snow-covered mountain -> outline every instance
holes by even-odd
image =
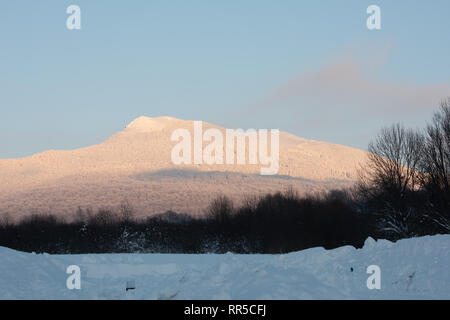
[[[437,235],[403,240],[393,243],[386,240],[375,241],[369,238],[361,250],[348,246],[328,251],[320,247],[282,255],[237,255],[233,254],[217,255],[135,254],[43,255],[20,252],[0,247],[0,299],[242,299],[246,300],[261,299],[450,299],[450,235]],[[80,268],[81,289],[66,289],[66,281],[69,276],[65,269],[73,264]],[[368,266],[379,266],[380,289],[368,289],[366,280],[373,275],[367,273]],[[125,291],[128,281],[134,281],[135,290]]]
[[[160,213],[170,210],[195,214],[202,212],[212,198],[220,194],[228,195],[237,200],[252,195],[283,190],[292,186],[301,192],[311,192],[348,185],[356,179],[356,168],[367,157],[364,151],[340,145],[303,139],[288,133],[280,132],[280,162],[278,174],[274,176],[260,176],[260,165],[220,165],[216,164],[176,165],[171,161],[171,152],[177,142],[171,141],[171,136],[175,129],[186,129],[193,134],[194,122],[168,117],[140,117],[102,143],[88,147],[69,151],[59,151],[51,150],[21,159],[0,159],[0,214],[7,212],[14,216],[32,213],[55,213],[60,214],[73,212],[79,207],[114,207],[125,201],[131,203],[140,215]],[[203,122],[203,129],[216,128],[225,135],[225,128]]]

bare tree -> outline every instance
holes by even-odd
[[[424,173],[421,177],[422,187],[427,191],[430,196],[430,200],[432,204],[432,213],[429,215],[436,224],[450,232],[450,97],[441,103],[440,109],[434,115],[432,122],[427,126],[424,153],[421,164],[421,168]]]
[[[432,192],[442,192],[450,195],[450,97],[446,101],[442,102],[440,110],[434,114],[432,123],[427,126],[427,134],[425,148],[425,156],[421,164],[423,171],[427,173],[425,176],[424,186],[429,188]]]
[[[220,223],[226,223],[230,218],[233,212],[233,204],[232,200],[225,196],[220,196],[218,197],[212,201],[207,210],[209,217],[214,220]]]
[[[402,200],[408,190],[413,190],[418,186],[419,176],[419,167],[423,146],[423,135],[420,133],[411,129],[405,129],[401,124],[396,124],[392,126],[383,128],[374,141],[370,142],[368,149],[369,153],[367,163],[360,170],[360,188],[367,194],[377,197],[383,196],[392,199]]]
[[[370,142],[368,149],[369,153],[367,162],[360,169],[360,182],[357,187],[360,194],[373,210],[378,222],[378,231],[390,233],[400,238],[415,236],[420,219],[419,212],[408,205],[409,198],[419,186],[420,177],[419,166],[421,160],[424,138],[420,132],[405,128],[398,123],[389,127],[383,128],[375,139]]]
[[[120,216],[123,222],[124,222],[128,223],[132,221],[134,216],[134,211],[133,207],[129,201],[127,200],[126,200],[122,202],[120,206]]]
[[[420,219],[415,208],[409,207],[399,209],[392,207],[388,205],[380,212],[379,217],[378,226],[382,232],[389,232],[394,234],[400,238],[404,238],[413,237],[418,235],[417,229]]]

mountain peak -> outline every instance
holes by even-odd
[[[180,120],[169,116],[154,117],[140,116],[127,125],[126,128],[128,130],[132,130],[136,131],[145,132],[159,131],[176,122]]]
[[[208,128],[217,128],[225,135],[225,128],[203,121],[201,136],[195,133],[193,120],[185,120],[169,117],[144,117],[135,118],[124,130],[116,133],[100,144],[69,151],[52,151],[21,159],[0,160],[0,180],[7,183],[0,183],[0,212],[9,212],[19,216],[26,212],[41,212],[57,214],[76,210],[80,204],[86,207],[102,208],[120,205],[122,201],[128,200],[134,205],[138,213],[144,215],[164,212],[171,210],[177,212],[202,212],[219,193],[242,202],[248,196],[270,193],[290,187],[306,193],[352,185],[357,174],[356,167],[368,157],[364,151],[323,142],[303,139],[280,131],[279,152],[279,175],[259,177],[260,169],[267,166],[250,164],[250,144],[246,141],[245,164],[223,164],[196,163],[177,165],[172,160],[172,153],[176,144],[171,138],[176,129],[187,129],[191,134],[191,143],[201,141],[201,155],[213,143],[204,139],[204,134]],[[223,157],[228,153],[226,135],[222,142]]]

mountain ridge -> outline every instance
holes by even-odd
[[[133,200],[141,213],[159,213],[171,210],[179,212],[201,211],[213,197],[221,193],[240,199],[243,193],[251,195],[277,191],[287,187],[293,187],[303,192],[318,191],[330,188],[330,182],[336,182],[336,187],[352,184],[356,179],[356,169],[359,163],[365,160],[367,153],[358,149],[320,141],[304,139],[285,132],[280,132],[280,167],[277,175],[263,179],[258,176],[260,165],[216,165],[174,165],[171,160],[171,152],[176,143],[171,140],[171,135],[174,130],[182,128],[192,133],[194,121],[164,116],[155,118],[142,116],[132,121],[122,130],[114,134],[101,143],[72,150],[49,150],[24,158],[0,160],[0,179],[5,182],[0,186],[0,213],[5,212],[32,211],[52,213],[56,210],[73,211],[79,206],[105,207],[117,205],[118,201]],[[186,186],[186,179],[177,179],[175,174],[185,169],[209,173],[210,177],[194,177]],[[135,178],[138,174],[172,171],[176,173],[166,176],[149,176],[151,180],[142,181]],[[215,128],[224,133],[225,128],[203,121],[203,132],[210,128]],[[194,205],[182,205],[194,197]],[[283,176],[288,176],[299,180],[287,181]],[[227,172],[233,173],[232,178],[223,173]],[[210,180],[216,182],[212,186]],[[308,182],[301,183],[301,179]]]

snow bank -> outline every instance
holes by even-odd
[[[7,299],[450,299],[450,234],[402,240],[397,242],[367,240],[364,248],[358,250],[348,246],[328,251],[321,247],[283,255],[237,255],[233,254],[217,255],[131,254],[44,255],[24,253],[0,247],[0,299]],[[66,286],[66,268],[70,265],[78,265],[81,269],[81,290],[69,290]],[[378,265],[381,269],[381,290],[368,290],[366,283],[368,276],[366,270],[369,265]],[[135,281],[136,290],[125,291],[127,281]]]

